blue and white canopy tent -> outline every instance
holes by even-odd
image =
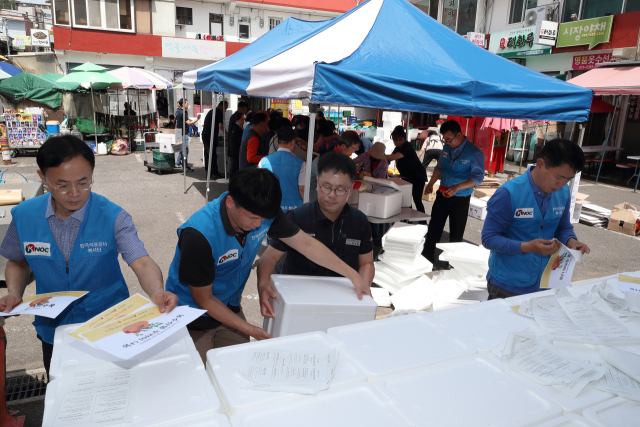
[[[308,22],[290,18],[257,40],[233,55],[213,64],[185,73],[182,84],[187,88],[257,97],[307,99],[311,102],[383,109],[468,116],[580,122],[587,120],[593,95],[592,91],[544,75],[497,56],[473,44],[433,19],[405,0],[368,0],[340,17],[320,22]],[[309,188],[305,185],[305,197],[307,201]],[[311,150],[308,150],[308,163],[311,159]],[[307,168],[307,184],[311,168]],[[314,127],[312,114],[310,128]]]

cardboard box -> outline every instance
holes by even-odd
[[[430,194],[426,194],[426,190],[428,183],[425,186],[422,197],[423,201],[433,202],[436,198],[436,194],[440,186],[439,181],[433,186],[433,192]]]
[[[490,197],[494,194],[497,189],[498,188],[480,188],[474,190],[473,197],[474,197],[479,199],[485,197]]]
[[[412,190],[413,184],[400,178],[389,178],[389,180],[393,182],[399,186],[401,190],[403,195],[402,200],[402,207],[412,207]]]
[[[640,230],[638,230],[638,226],[636,225],[640,216],[640,206],[633,205],[628,203],[623,203],[615,206],[609,218],[608,229],[614,231],[634,236],[640,234]]]
[[[378,187],[392,188],[393,192],[386,194],[363,192],[359,194],[358,209],[368,216],[385,219],[397,215],[401,213],[402,201],[403,194],[399,186],[393,182],[386,180],[375,179],[370,177],[365,177],[365,182],[371,182],[373,179],[374,190]]]
[[[18,204],[23,201],[23,195],[21,189],[12,189],[8,190],[0,190],[0,205],[13,205]]]
[[[487,203],[484,201],[474,197],[471,197],[469,207],[468,216],[484,221],[486,217],[487,211]]]

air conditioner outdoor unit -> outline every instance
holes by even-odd
[[[528,9],[525,12],[523,23],[523,27],[535,26],[538,21],[547,20],[547,6],[539,6],[539,7]]]

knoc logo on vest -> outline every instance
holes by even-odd
[[[218,259],[217,265],[220,265],[229,261],[232,261],[238,259],[238,252],[240,252],[236,249],[229,251]]]
[[[526,218],[524,219],[531,218],[531,220],[534,216],[534,208],[520,208],[516,209],[514,217],[517,218]]]
[[[24,242],[24,250],[25,256],[46,256],[51,257],[50,247],[50,243],[38,242]]]

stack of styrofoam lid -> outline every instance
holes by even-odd
[[[235,427],[351,427],[356,426],[379,427],[406,427],[410,425],[381,392],[372,385],[367,383],[359,383],[310,396],[244,411],[231,416],[231,424]]]
[[[457,338],[443,329],[433,325],[427,320],[430,314],[413,314],[328,329],[329,336],[335,338],[342,353],[346,353],[362,367],[368,376],[368,380],[372,382],[382,377],[460,357],[465,355],[477,353],[477,349],[465,339]]]
[[[419,276],[432,271],[432,263],[430,262],[424,257],[420,255],[413,259],[402,258],[395,258],[386,253],[383,253],[377,258],[392,269],[399,273],[403,273],[409,276]]]
[[[514,426],[531,427],[562,415],[562,408],[535,389],[518,380],[500,368],[500,365],[480,355],[471,355],[376,381],[374,385],[385,394],[393,404],[413,425],[441,427],[496,426],[510,427]]]
[[[375,268],[374,283],[385,289],[393,294],[408,285],[412,283],[418,278],[431,271],[432,265],[428,260],[420,255],[418,255],[415,260],[411,261],[381,257],[382,261],[378,261],[374,263]]]
[[[211,380],[216,386],[228,414],[231,415],[257,407],[300,398],[302,394],[279,392],[250,390],[243,388],[251,384],[240,373],[248,357],[255,351],[267,351],[272,350],[317,353],[329,352],[336,348],[336,341],[323,332],[312,332],[243,344],[211,350],[207,352],[207,371]],[[334,375],[329,390],[331,390],[351,384],[366,381],[367,375],[352,359],[349,355],[339,352]],[[318,396],[328,392],[320,391]]]
[[[594,424],[599,427],[637,427],[640,419],[640,402],[630,400],[623,398],[617,397],[594,406],[583,411],[583,416]]]
[[[455,271],[467,282],[470,287],[475,287],[486,288],[486,275],[488,271],[488,262],[490,251],[481,246],[477,246],[464,242],[459,243],[440,243],[435,246],[444,252],[438,257],[442,261],[448,261]]]
[[[162,424],[162,426],[171,427],[232,427],[227,416],[220,414],[216,415],[210,415],[195,419],[185,420],[174,423],[166,424]]]
[[[561,406],[564,414],[573,413],[581,413],[585,409],[615,397],[612,394],[588,387],[585,388],[574,398],[562,391],[552,386],[541,385],[531,380],[512,369],[509,373],[519,380],[538,390],[548,398]],[[484,356],[494,361],[498,364],[500,363],[498,357],[493,354],[488,354]]]
[[[141,364],[149,364],[180,355],[189,355],[196,370],[204,371],[205,367],[186,328],[182,328],[158,344],[129,360],[122,360],[102,350],[92,347],[69,335],[82,324],[71,324],[57,327],[54,338],[54,347],[49,375],[51,380],[61,377],[63,368],[76,365],[84,365],[100,363],[113,363],[122,368],[132,368]]]
[[[388,258],[400,258],[406,260],[413,260],[422,252],[427,230],[427,226],[423,225],[411,224],[396,222],[382,238],[382,246]]]
[[[134,402],[133,424],[137,426],[159,426],[192,419],[201,419],[206,416],[221,413],[220,401],[213,386],[202,369],[198,369],[194,360],[189,353],[158,360],[150,363],[140,363],[133,368],[135,381],[133,385],[131,395]],[[45,408],[43,420],[43,426],[52,426],[55,418],[54,407],[59,399],[64,399],[64,393],[67,383],[64,371],[61,376],[48,384],[45,399]],[[104,362],[98,368],[108,370],[118,367],[116,363]],[[86,370],[93,369],[94,365],[87,365]],[[131,423],[115,424],[124,427]],[[69,369],[83,368],[80,366]]]
[[[395,310],[401,310],[424,311],[428,309],[432,304],[436,296],[433,282],[428,277],[423,275],[409,285],[402,288],[391,296],[391,301],[393,304]]]
[[[404,287],[412,283],[415,279],[415,277],[411,277],[400,281],[396,273],[385,264],[380,262],[374,262],[375,270],[373,283],[388,291],[390,294],[397,292]]]
[[[493,347],[506,341],[509,332],[519,332],[528,329],[532,332],[542,335],[543,333],[533,318],[527,317],[517,313],[506,303],[501,300],[493,300],[479,304],[475,304],[453,309],[436,312],[429,314],[428,321],[434,325],[442,328],[457,337],[468,340],[476,346],[481,354],[488,353]]]
[[[563,416],[538,425],[535,427],[597,427],[597,426],[584,418],[574,413],[563,415]]]

